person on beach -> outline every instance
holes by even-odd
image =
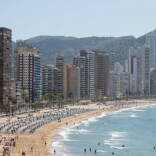
[[[91,148],[89,149],[90,151],[91,153]]]
[[[25,156],[25,152],[23,150],[22,152],[22,156]]]
[[[16,142],[14,140],[13,145],[14,148],[16,146]]]
[[[45,147],[47,143],[46,142],[45,140]]]
[[[54,154],[56,154],[56,150],[54,148]]]
[[[95,155],[97,151],[96,152],[96,148],[94,151]]]

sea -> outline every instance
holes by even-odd
[[[56,152],[55,156],[109,156],[113,155],[118,156],[156,156],[156,151],[153,146],[156,146],[156,105],[152,105],[148,106],[138,107],[111,112],[104,113],[99,116],[90,118],[81,122],[75,125],[64,128],[59,131],[53,139],[54,141],[51,146],[51,152],[57,151]],[[83,150],[86,149],[86,152]]]

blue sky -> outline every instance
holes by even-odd
[[[114,36],[133,35],[137,37],[142,35],[147,32],[156,29],[156,0],[0,0],[0,26],[10,27],[13,31],[13,39],[26,39],[34,36],[41,35],[45,35],[74,36],[78,37],[95,36]]]

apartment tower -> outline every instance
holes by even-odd
[[[6,28],[0,28],[0,105],[4,105],[8,104],[8,97],[11,96],[11,68],[12,52],[12,31],[10,29]]]
[[[57,69],[57,79],[56,84],[57,82],[56,87],[55,95],[56,94],[58,94],[63,95],[64,93],[64,64],[65,64],[64,60],[64,56],[60,55],[57,55],[55,59],[55,65]]]
[[[150,61],[149,63],[150,58],[149,60],[150,54],[150,48],[146,45],[144,45],[142,51],[142,94],[145,95],[150,95]]]
[[[95,87],[96,97],[99,97],[108,96],[109,78],[109,68],[110,66],[109,57],[108,53],[107,53],[103,51],[99,52],[101,51],[95,51]]]
[[[29,96],[28,95],[29,101],[30,102],[32,102],[40,100],[40,53],[37,49],[33,47],[28,45],[21,41],[20,41],[18,42],[17,43],[17,47],[15,52],[16,60],[16,81],[21,83],[21,88],[27,92],[28,92]]]

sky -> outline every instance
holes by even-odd
[[[23,39],[27,39],[36,36],[40,35],[61,36],[73,36],[77,37],[98,36],[123,36],[132,35],[138,37],[146,33],[156,29],[156,0],[0,0],[0,27],[7,27],[13,30],[13,40]]]

